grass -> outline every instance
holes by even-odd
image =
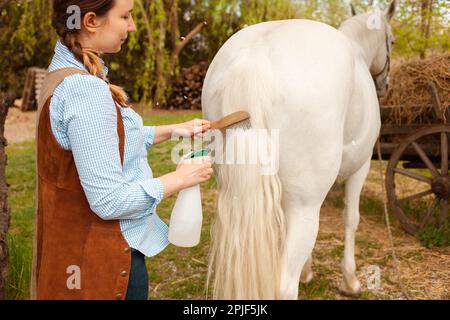
[[[7,291],[7,297],[10,299],[27,299],[29,296],[29,283],[31,270],[33,227],[34,222],[35,174],[35,168],[34,143],[30,142],[26,142],[18,145],[12,145],[7,148],[8,161],[7,172],[7,180],[10,185],[8,195],[8,199],[11,210],[11,224],[7,238],[9,251],[9,279]]]
[[[446,224],[441,227],[429,226],[418,231],[416,235],[421,242],[423,246],[427,248],[438,247],[443,247],[450,244],[449,234],[450,236],[450,227]]]

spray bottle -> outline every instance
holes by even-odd
[[[197,185],[184,189],[180,191],[171,214],[168,238],[171,243],[177,246],[184,247],[193,247],[197,245],[200,240],[202,221],[203,220],[200,187],[198,183]],[[186,155],[183,159],[194,159],[192,158],[207,156],[210,150],[208,149],[203,149]]]

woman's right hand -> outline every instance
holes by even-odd
[[[199,184],[206,181],[210,179],[213,172],[210,156],[204,156],[191,159],[185,159],[179,162],[178,167],[177,165],[176,173],[181,180],[183,189]]]

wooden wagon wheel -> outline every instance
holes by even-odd
[[[387,170],[386,179],[386,188],[390,206],[392,211],[400,221],[402,227],[410,234],[415,235],[417,231],[430,224],[433,220],[438,222],[441,227],[448,221],[450,187],[449,164],[449,157],[450,125],[448,124],[429,126],[420,130],[404,139],[400,145],[395,149],[391,156]],[[396,192],[396,181],[401,178],[406,177],[418,181],[425,186],[425,190],[414,194],[400,197]],[[402,161],[404,154],[408,149],[408,153],[415,152],[423,163],[425,170],[419,172],[409,169],[403,165]],[[414,218],[407,214],[407,209],[413,201],[427,200],[425,208]],[[421,145],[421,141],[425,141],[428,145],[431,141],[438,151],[431,156],[426,153],[425,143]]]

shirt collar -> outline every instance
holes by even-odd
[[[54,55],[51,63],[49,67],[49,72],[51,72],[63,68],[70,67],[74,67],[83,70],[87,71],[87,70],[83,63],[79,61],[69,49],[59,39],[55,46]],[[105,65],[104,60],[100,58],[100,60],[103,66],[103,71],[105,78],[108,74],[108,69]]]

